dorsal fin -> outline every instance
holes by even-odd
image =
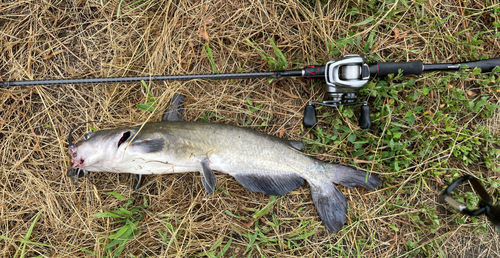
[[[183,121],[184,110],[185,96],[181,94],[175,93],[171,101],[171,106],[165,113],[162,119],[162,121],[176,122],[177,121]]]

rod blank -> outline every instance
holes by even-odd
[[[200,79],[216,80],[221,79],[234,79],[257,78],[271,78],[279,76],[274,72],[259,72],[255,73],[241,73],[219,74],[206,74],[184,75],[154,76],[124,77],[94,78],[65,79],[53,80],[43,80],[21,81],[12,81],[0,82],[0,88],[4,88],[17,86],[21,87],[25,86],[46,85],[76,84],[87,84],[91,83],[95,84],[100,83],[128,83],[144,81],[176,81]]]

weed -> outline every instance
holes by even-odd
[[[205,52],[207,57],[208,58],[211,65],[214,73],[217,74],[218,72],[217,68],[214,61],[213,53],[209,45],[209,43],[206,43],[204,47]]]
[[[156,108],[157,101],[152,95],[149,89],[149,88],[145,82],[146,81],[141,80],[141,83],[146,90],[146,103],[141,104],[137,104],[136,107],[142,110],[153,112]]]
[[[277,196],[271,196],[269,202],[264,208],[253,215],[253,218],[256,219],[265,215],[269,213],[270,209],[274,208],[273,207],[273,205],[277,199]]]
[[[273,118],[273,114],[269,112],[267,112],[270,116],[266,116],[258,115],[263,112],[259,112],[264,104],[264,103],[259,104],[259,105],[255,104],[251,101],[249,96],[247,96],[247,108],[251,115],[250,115],[244,123],[246,124],[244,125],[249,125],[253,122],[258,124],[254,126],[267,126],[269,122]],[[260,120],[264,120],[261,123]],[[258,119],[257,121],[255,120]]]
[[[127,243],[136,235],[140,234],[140,230],[138,227],[144,218],[144,209],[148,206],[146,201],[140,206],[132,207],[135,201],[131,199],[127,199],[119,194],[112,192],[108,193],[120,200],[126,200],[122,207],[117,210],[109,211],[94,214],[93,216],[99,218],[115,218],[119,220],[110,223],[113,224],[123,224],[122,226],[110,232],[117,232],[112,235],[104,236],[106,240],[103,243],[102,241],[104,252],[108,257],[118,257],[123,251]]]
[[[144,6],[151,1],[140,0],[136,0],[131,3],[127,4],[125,12],[130,12],[136,9],[140,8]],[[124,0],[120,0],[120,1],[117,7],[117,11],[116,16],[119,17],[120,17],[122,8],[122,3],[123,5]]]
[[[229,237],[229,239],[222,249],[217,253],[216,251],[218,247],[222,244],[223,238],[219,238],[210,249],[208,252],[207,252],[203,254],[211,258],[219,258],[224,257],[224,255],[229,249],[233,239],[231,234]]]
[[[246,244],[245,254],[249,257],[257,256],[266,257],[262,251],[268,247],[277,248],[283,251],[288,250],[291,254],[296,253],[300,254],[306,240],[317,231],[311,230],[316,223],[311,220],[302,220],[299,227],[295,228],[293,231],[283,234],[281,228],[285,221],[280,222],[272,211],[274,206],[282,200],[276,196],[271,196],[267,204],[261,209],[255,211],[251,218],[235,215],[226,210],[226,214],[239,219],[253,221],[253,232],[242,233],[234,228],[233,229],[239,236],[243,237]],[[268,219],[270,214],[271,220]]]
[[[277,48],[273,40],[271,38],[269,39],[276,56],[276,58],[273,57],[269,55],[260,47],[254,42],[250,41],[252,40],[246,39],[246,40],[259,54],[263,59],[267,61],[271,71],[284,70],[288,67],[288,64],[287,59],[283,53]],[[271,83],[274,79],[275,78],[269,78],[269,83]]]
[[[170,245],[177,241],[186,228],[186,225],[181,223],[181,221],[176,217],[182,215],[180,214],[167,214],[169,215],[164,215],[161,217],[168,217],[162,221],[162,223],[165,228],[164,232],[163,230],[157,229],[157,231],[159,234],[161,238],[163,243],[167,245]]]
[[[0,239],[3,239],[7,241],[14,241],[21,242],[21,244],[17,250],[13,257],[17,257],[17,255],[20,251],[20,256],[18,257],[24,258],[26,254],[26,245],[29,244],[48,247],[54,248],[53,246],[45,244],[33,242],[29,240],[31,236],[35,225],[43,211],[44,210],[40,210],[35,217],[28,230],[23,240],[20,240],[8,238],[0,235]]]
[[[203,122],[207,122],[211,121],[212,118],[215,118],[215,121],[223,120],[225,118],[219,115],[214,112],[210,111],[208,111],[201,114],[201,121]]]

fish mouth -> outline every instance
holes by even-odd
[[[78,159],[74,158],[76,159],[72,159],[73,167],[78,168],[83,167],[84,165],[84,161],[86,161],[82,158]]]
[[[71,162],[73,163],[73,167],[82,167],[84,163],[84,159],[83,158],[79,158],[78,160],[77,147],[73,144],[69,146],[69,148],[68,153],[70,154],[72,158]]]

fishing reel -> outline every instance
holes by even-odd
[[[316,78],[323,76],[325,80],[324,89],[326,97],[323,102],[308,102],[304,110],[304,114],[303,123],[305,127],[312,128],[317,122],[315,105],[319,105],[334,108],[338,108],[343,105],[344,106],[361,105],[361,114],[359,120],[359,126],[364,129],[370,128],[371,123],[368,103],[366,101],[360,102],[356,102],[356,93],[367,84],[370,77],[370,68],[364,57],[356,54],[350,54],[328,62],[325,66],[317,67],[309,66],[304,69],[305,77],[312,75],[311,77]]]

